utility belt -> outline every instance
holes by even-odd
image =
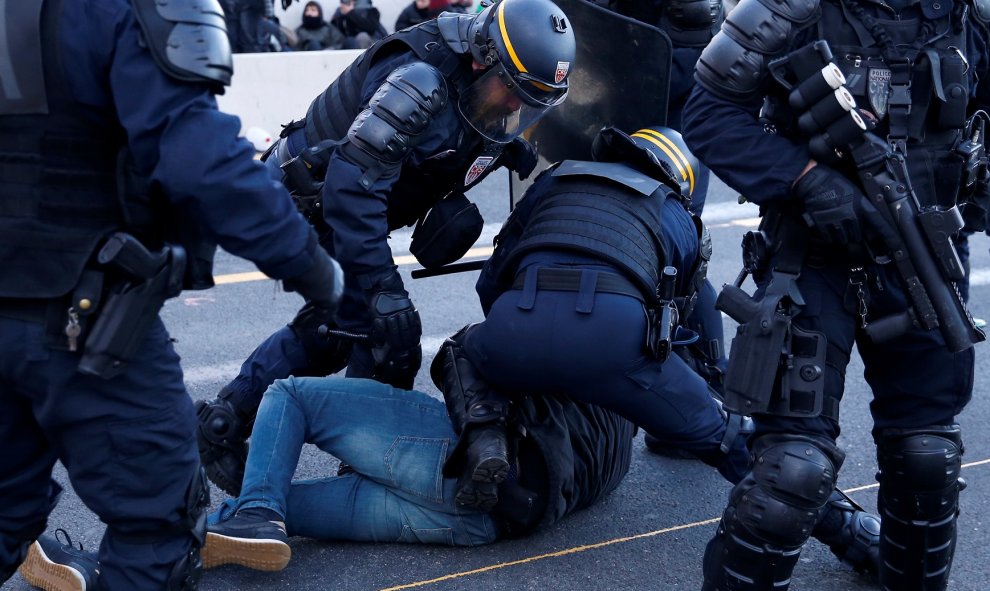
[[[69,295],[48,299],[0,298],[0,316],[41,324],[45,325],[46,345],[52,348],[82,353],[78,369],[82,373],[110,379],[125,371],[129,362],[144,340],[165,301],[181,293],[186,265],[186,252],[181,246],[168,245],[155,252],[150,251],[134,237],[122,232],[117,232],[104,241],[94,257],[96,264],[84,270],[76,286]]]
[[[549,472],[541,451],[531,437],[510,428],[507,435],[516,437],[514,444],[516,450],[517,464],[511,468],[509,476],[498,488],[498,502],[490,513],[499,529],[499,538],[508,538],[522,535],[536,528],[544,517],[548,506],[549,482]]]
[[[661,361],[666,361],[674,346],[692,344],[698,340],[698,335],[680,326],[679,322],[681,315],[678,307],[685,303],[674,297],[676,282],[676,268],[668,266],[664,268],[655,296],[649,302],[639,287],[626,277],[616,273],[586,269],[541,268],[532,265],[523,272],[517,274],[510,289],[523,291],[522,297],[517,305],[522,309],[530,310],[535,304],[536,293],[540,290],[575,292],[579,294],[575,310],[580,313],[592,313],[595,293],[611,293],[636,298],[645,306],[647,317],[647,330],[645,346],[650,355]]]

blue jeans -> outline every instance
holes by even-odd
[[[243,508],[264,507],[284,515],[289,535],[352,541],[430,543],[463,546],[487,544],[497,539],[497,527],[489,514],[456,506],[453,500],[456,479],[443,479],[441,468],[457,441],[443,403],[421,392],[400,390],[372,380],[333,378],[292,378],[276,381],[265,394],[256,419],[240,498],[228,500],[208,520],[215,524]],[[311,443],[354,468],[355,473],[312,480],[291,481],[304,443]]]

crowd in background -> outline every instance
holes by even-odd
[[[473,0],[413,0],[400,14],[391,31],[381,21],[381,14],[370,0],[341,0],[328,19],[322,4],[314,0],[305,3],[301,24],[293,29],[282,24],[275,13],[273,0],[221,0],[227,19],[227,27],[233,51],[237,53],[249,53],[295,51],[313,51],[339,49],[364,49],[390,33],[435,18],[443,11],[473,12],[478,9]]]

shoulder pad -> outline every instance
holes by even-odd
[[[974,17],[981,23],[985,25],[990,24],[990,0],[970,0],[973,10]]]
[[[437,17],[436,22],[438,26],[442,37],[447,46],[456,53],[461,54],[470,52],[469,33],[473,19],[473,15],[449,13],[443,13]]]
[[[601,178],[631,189],[644,196],[651,196],[663,183],[644,174],[622,163],[579,161],[568,160],[561,163],[551,174],[555,177],[581,176]]]
[[[225,86],[230,84],[233,69],[230,45],[227,34],[224,14],[218,0],[131,0],[147,44],[157,64],[169,75],[178,80],[208,82]]]

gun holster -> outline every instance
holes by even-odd
[[[186,252],[181,246],[168,245],[153,253],[132,237],[123,233],[116,233],[108,240],[97,255],[98,262],[107,268],[108,276],[120,277],[104,292],[102,304],[86,338],[78,370],[82,373],[110,379],[122,373],[146,337],[166,299],[177,296],[181,292],[186,264]]]
[[[803,301],[795,286],[796,275],[774,270],[773,278],[762,299],[756,300],[734,285],[725,285],[716,302],[716,307],[740,323],[732,342],[725,382],[725,409],[740,414],[767,413],[779,416],[812,417],[821,414],[824,398],[824,384],[826,341],[824,334],[793,326],[792,321]],[[775,396],[774,387],[779,382],[779,391]]]

